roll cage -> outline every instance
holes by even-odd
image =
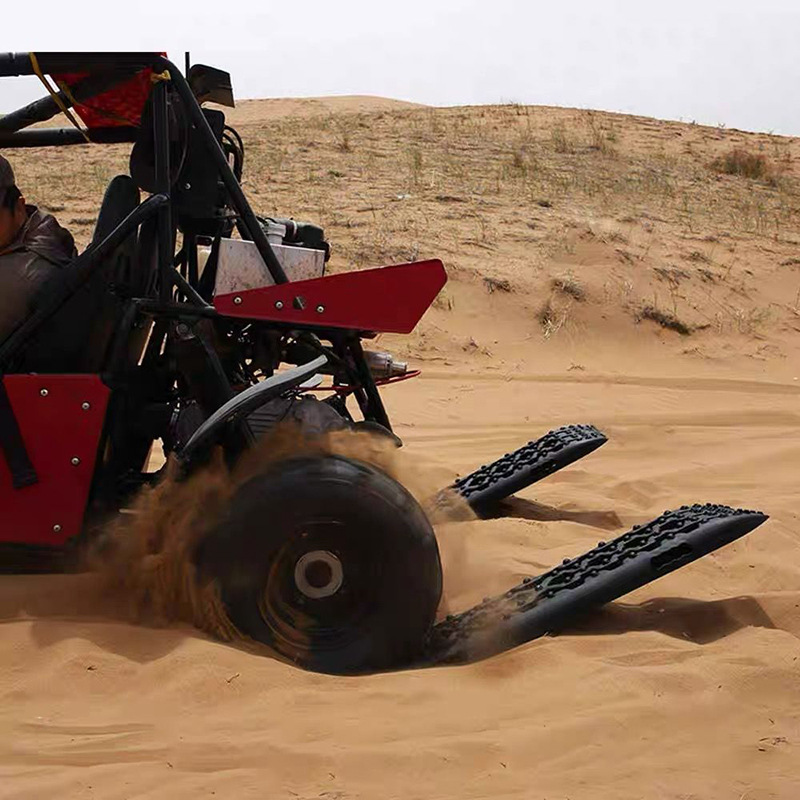
[[[46,97],[0,118],[0,148],[78,145],[88,143],[142,142],[141,114],[138,125],[129,124],[90,128],[83,132],[75,128],[25,130],[31,125],[52,118],[62,110],[105,94],[143,74],[152,80],[152,146],[155,159],[153,195],[124,219],[103,240],[95,242],[79,257],[79,280],[89,276],[96,265],[118,244],[149,219],[157,219],[158,263],[157,296],[142,304],[147,310],[194,315],[215,315],[214,307],[200,296],[196,285],[182,275],[174,264],[175,216],[172,197],[168,109],[168,93],[172,88],[179,98],[196,142],[205,150],[225,188],[240,236],[254,243],[276,284],[286,283],[288,279],[240,185],[229,160],[199,103],[195,92],[204,92],[200,99],[214,98],[214,93],[196,79],[194,91],[187,78],[168,58],[156,53],[50,53],[28,54],[11,53],[0,56],[0,77],[38,74],[89,74],[76,83],[70,91],[60,91],[58,101],[53,97]],[[74,289],[74,280],[0,346],[0,368],[60,306]],[[194,75],[203,77],[208,69],[196,64]],[[191,242],[185,242],[185,252],[192,252]]]

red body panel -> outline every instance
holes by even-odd
[[[4,380],[30,459],[38,475],[38,484],[14,490],[7,464],[0,452],[0,542],[59,546],[80,532],[95,465],[99,440],[105,419],[109,390],[96,375],[6,375]]]
[[[316,279],[294,282],[216,296],[213,303],[220,313],[232,317],[362,331],[410,333],[446,283],[447,277],[440,259],[331,275]]]

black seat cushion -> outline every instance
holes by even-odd
[[[98,243],[108,236],[140,203],[140,194],[137,186],[129,175],[117,175],[110,183],[106,190],[98,216],[92,240],[93,245]]]

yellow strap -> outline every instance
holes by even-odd
[[[29,56],[34,72],[43,84],[57,105],[74,127],[80,131],[87,143],[92,142],[84,129],[83,129],[59,96],[53,89],[45,77],[39,65],[38,60],[34,53],[30,53]],[[65,93],[69,97],[70,101],[74,103],[74,99],[69,93]]]
[[[59,88],[64,94],[69,102],[74,106],[78,105],[78,101],[74,97],[71,92],[70,88],[64,80],[60,81],[54,78],[54,81]]]
[[[170,71],[166,70],[161,73],[157,73],[153,72],[150,77],[151,83],[156,83],[162,81],[171,81]]]

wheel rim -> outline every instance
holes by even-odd
[[[294,577],[295,585],[302,594],[309,599],[323,599],[335,595],[342,587],[344,580],[344,571],[340,560],[335,554],[325,550],[315,550],[303,554],[295,564]]]
[[[290,536],[270,564],[259,598],[259,614],[270,629],[272,640],[276,649],[294,659],[312,652],[337,650],[361,638],[364,621],[373,612],[383,572],[381,560],[374,541],[359,532],[358,526],[332,520],[319,520],[304,524],[303,529]]]

